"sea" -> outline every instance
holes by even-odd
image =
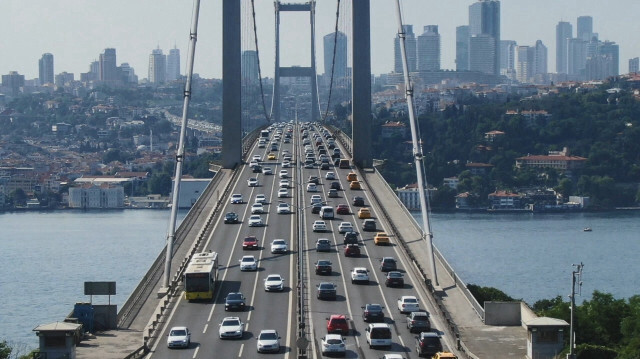
[[[65,211],[0,213],[0,249],[4,256],[0,266],[0,339],[25,353],[39,344],[33,329],[39,325],[63,320],[72,310],[74,303],[81,302],[123,304],[164,246],[170,217],[170,210],[127,209],[112,211]],[[511,296],[532,304],[538,300],[570,295],[573,264],[584,263],[580,300],[589,299],[594,290],[610,293],[617,298],[626,298],[640,293],[640,261],[636,260],[640,252],[640,211],[617,211],[605,213],[528,214],[435,213],[429,216],[435,244],[463,280],[468,283],[498,288]],[[85,297],[83,290],[84,281],[116,281],[117,295]],[[179,221],[186,215],[187,211],[180,211]],[[592,232],[583,232],[584,227],[592,227]],[[420,213],[414,213],[414,217],[420,222]]]

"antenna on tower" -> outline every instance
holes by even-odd
[[[151,128],[150,131],[150,152],[153,152],[153,132]]]

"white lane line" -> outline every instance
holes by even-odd
[[[196,359],[194,358],[196,358],[200,348],[200,346],[197,346],[195,350],[192,358]]]
[[[208,326],[210,324],[206,323],[208,324],[205,324],[204,329],[202,333],[205,334],[207,332]]]
[[[241,344],[241,346],[239,352],[238,357],[242,357],[243,350],[244,348],[244,344]]]

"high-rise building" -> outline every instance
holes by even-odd
[[[469,26],[456,26],[456,71],[468,71],[469,69]]]
[[[129,84],[138,84],[138,77],[135,73],[134,69],[127,63],[122,63],[119,68],[119,70],[123,77],[123,82]]]
[[[2,86],[9,89],[10,95],[15,96],[20,93],[20,88],[24,87],[25,83],[25,79],[24,75],[20,75],[17,71],[10,71],[9,74],[1,76],[2,80]]]
[[[253,50],[247,50],[242,52],[241,57],[241,68],[242,78],[243,84],[252,85],[257,84],[259,79],[258,60],[258,56],[257,51]]]
[[[543,44],[541,40],[537,40],[535,46],[535,57],[533,75],[542,75],[548,73],[548,62],[547,47]]]
[[[58,87],[62,87],[70,85],[74,80],[74,74],[72,73],[62,72],[62,73],[55,75],[55,85]]]
[[[415,35],[413,31],[413,25],[403,25],[403,29],[405,36],[405,46],[408,66],[409,72],[415,72],[417,68],[416,63],[416,39]],[[403,73],[403,67],[401,51],[400,40],[399,36],[396,36],[394,43],[394,55],[395,53],[394,62],[394,72],[399,73]]]
[[[325,76],[331,76],[332,68],[333,65],[333,74],[334,78],[342,78],[347,76],[347,65],[348,44],[347,35],[344,33],[339,31],[336,33],[330,33],[324,36],[323,40],[324,54],[324,72]],[[335,66],[334,63],[334,44],[335,46]]]
[[[640,58],[638,57],[636,57],[629,60],[629,67],[628,72],[631,73],[635,73],[639,72],[640,68]]]
[[[593,18],[590,16],[579,16],[577,19],[577,38],[581,39],[588,42],[591,41],[592,36],[593,32]]]
[[[568,46],[567,40],[573,38],[572,31],[572,26],[570,23],[561,21],[557,24],[556,29],[556,73],[568,74],[568,59],[567,55],[568,53],[567,44]]]
[[[440,36],[437,25],[428,25],[424,27],[424,32],[417,38],[417,67],[418,71],[438,71],[441,69],[440,64]]]
[[[158,48],[153,50],[149,57],[148,78],[149,82],[155,84],[162,84],[166,82],[166,58],[161,49]]]
[[[54,56],[50,53],[44,53],[39,61],[39,79],[40,85],[50,84],[54,84]]]
[[[599,54],[610,58],[612,62],[611,66],[611,73],[607,74],[607,77],[612,76],[619,76],[619,46],[615,42],[609,41],[605,41],[599,45]]]
[[[470,36],[469,45],[470,54],[469,67],[469,71],[477,71],[489,74],[494,74],[497,54],[495,51],[496,50],[495,39],[491,36],[487,34],[479,34]]]
[[[180,50],[174,46],[174,48],[169,50],[169,54],[167,56],[167,60],[166,67],[167,65],[166,81],[172,81],[177,80],[181,76],[180,69]]]
[[[510,40],[501,40],[499,48],[500,48],[499,57],[500,55],[500,74],[509,77],[511,73],[515,70],[515,52],[517,45],[516,41]]]
[[[106,84],[113,85],[117,83],[120,79],[118,75],[117,67],[116,62],[116,50],[113,48],[106,48],[103,53],[99,57],[99,65],[100,69],[99,74],[99,80]]]
[[[517,46],[517,63],[516,68],[517,80],[524,83],[530,82],[534,74],[535,60],[535,48],[528,46]]]
[[[469,6],[469,33],[471,37],[478,35],[487,35],[493,38],[494,67],[486,73],[498,75],[500,72],[500,66],[499,47],[501,38],[500,35],[500,2],[496,0],[477,0],[479,1]],[[470,50],[470,63],[475,62],[481,62],[484,60],[474,60],[474,56],[482,56],[481,54],[477,54]]]
[[[586,63],[586,53],[587,43],[581,39],[577,38],[566,39],[567,45],[567,74],[579,77],[575,78],[579,80],[583,79],[584,71]]]

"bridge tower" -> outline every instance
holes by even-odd
[[[311,91],[311,117],[310,121],[315,121],[319,120],[319,102],[317,90],[317,80],[315,54],[315,0],[304,3],[281,3],[280,0],[274,0],[275,12],[275,69],[272,107],[271,111],[273,120],[277,122],[281,120],[281,103],[280,80],[283,77],[307,77],[310,79]],[[280,67],[280,12],[284,11],[296,12],[303,11],[309,11],[311,31],[310,35],[311,67]]]
[[[372,143],[371,116],[372,101],[371,96],[371,73],[370,0],[353,0],[352,5],[352,125],[353,162],[360,168],[370,168],[372,163],[371,141]]]
[[[231,169],[242,162],[241,95],[241,1],[235,0],[223,0],[223,50],[222,54],[223,66],[223,76],[222,141],[222,164],[223,168]]]

